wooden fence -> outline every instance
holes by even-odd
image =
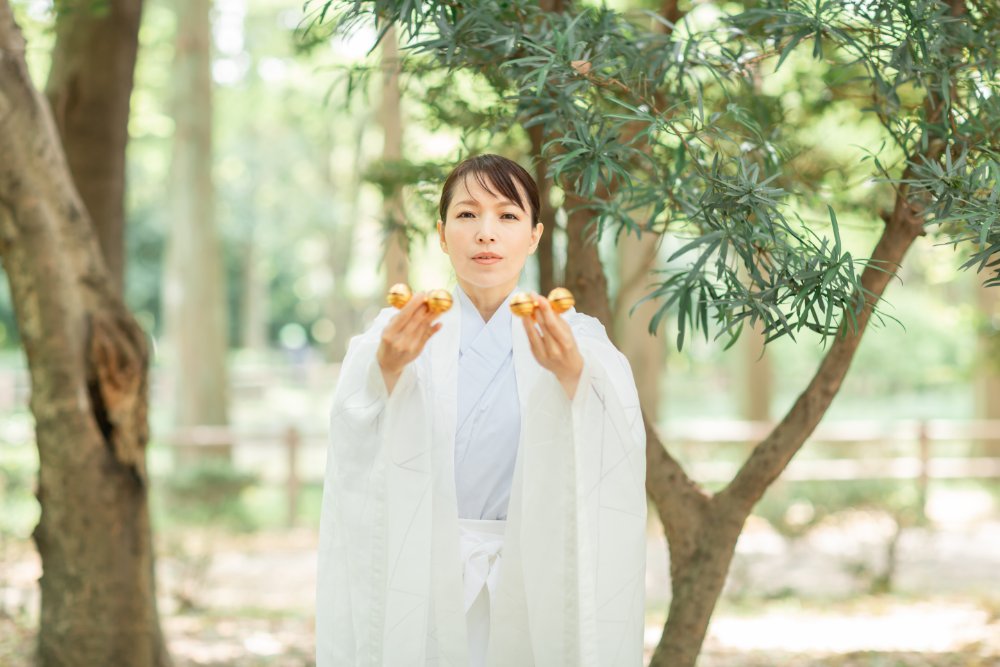
[[[901,420],[888,422],[868,421],[838,421],[820,425],[807,443],[837,446],[851,443],[873,445],[872,455],[819,459],[802,456],[795,457],[782,475],[782,479],[796,481],[840,481],[864,479],[916,480],[922,500],[926,500],[929,482],[934,479],[1000,479],[1000,457],[982,456],[934,456],[935,444],[945,442],[1000,442],[1000,420]],[[301,462],[303,448],[326,448],[327,437],[324,432],[302,430],[294,426],[281,429],[251,431],[213,427],[201,427],[173,434],[164,442],[171,447],[216,447],[220,446],[281,448],[283,462],[279,479],[285,489],[288,526],[294,526],[298,520],[300,491],[303,483],[322,482],[322,469],[303,474]],[[673,449],[679,447],[686,451],[708,445],[724,443],[755,443],[767,435],[773,425],[763,422],[705,420],[687,420],[672,423],[661,432],[667,447]],[[696,461],[687,466],[688,472],[699,482],[722,483],[731,479],[740,465],[735,462]],[[909,450],[908,454],[889,456],[877,455],[891,444],[891,449]]]

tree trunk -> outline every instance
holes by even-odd
[[[328,349],[328,359],[339,361],[345,357],[351,336],[360,326],[358,309],[352,298],[348,285],[352,250],[354,246],[360,209],[360,194],[362,183],[362,167],[364,160],[363,142],[365,126],[371,121],[366,114],[358,121],[353,133],[354,138],[353,157],[347,193],[348,214],[333,222],[327,235],[328,245],[328,269],[333,277],[333,288],[325,301],[325,312],[335,326],[334,337]],[[332,170],[331,160],[327,159],[326,180],[332,190],[339,177]],[[330,140],[331,152],[334,141],[331,135]]]
[[[663,338],[649,333],[647,325],[660,305],[652,300],[643,303],[630,313],[633,305],[649,292],[649,285],[654,279],[652,272],[655,266],[662,237],[658,234],[646,231],[639,238],[630,234],[623,235],[618,244],[618,262],[619,288],[614,308],[615,339],[630,363],[636,382],[640,403],[647,416],[657,423],[661,396],[660,383],[666,365],[666,346]]]
[[[977,355],[978,359],[974,369],[974,388],[977,418],[993,420],[1000,420],[1000,287],[985,287],[982,283],[993,275],[988,269],[979,273],[974,277],[976,288],[976,299],[978,315]],[[978,443],[976,447],[978,454],[985,456],[1000,456],[1000,441],[991,440]]]
[[[740,350],[740,379],[741,417],[746,420],[767,422],[771,419],[771,403],[773,391],[773,372],[770,354],[764,344],[765,338],[760,324],[754,325],[747,324],[738,343]]]
[[[94,225],[102,252],[117,289],[121,292],[124,282],[124,224],[125,150],[128,138],[128,118],[137,52],[142,0],[111,0],[100,5],[76,0],[57,3],[56,38],[46,92],[74,182]]]
[[[587,228],[593,217],[593,212],[579,196],[567,190],[566,199],[566,206],[568,214],[567,229],[567,255],[564,284],[574,295],[577,309],[600,320],[608,332],[613,332],[613,319],[607,291],[607,282],[595,239],[596,225]]]
[[[542,236],[539,241],[536,252],[539,275],[539,294],[547,295],[558,284],[555,269],[553,240],[556,229],[556,220],[555,211],[551,203],[551,183],[548,177],[548,161],[543,157],[542,148],[544,141],[543,124],[536,124],[527,129],[532,145],[532,154],[535,166],[535,180],[538,186],[540,203],[539,222],[544,226]]]
[[[220,242],[215,220],[214,186],[212,176],[212,101],[210,3],[203,0],[177,0],[177,26],[174,65],[174,116],[175,126],[169,191],[171,207],[170,230],[166,248],[164,301],[167,339],[175,374],[175,406],[174,427],[182,430],[201,425],[223,426],[228,424],[226,355],[227,351],[227,308]],[[231,454],[228,442],[190,450],[182,447],[178,452],[181,465],[198,459],[204,454],[226,458]]]
[[[398,162],[402,157],[403,125],[401,110],[401,96],[399,80],[400,72],[399,54],[395,27],[390,27],[382,41],[382,67],[384,72],[381,106],[381,121],[384,132],[383,159],[386,163]],[[387,193],[383,206],[383,216],[387,223],[386,248],[384,258],[387,288],[396,283],[407,283],[409,278],[408,239],[405,232],[405,213],[403,207],[402,194],[397,186],[391,193]]]
[[[33,534],[43,565],[37,664],[47,667],[110,665],[161,666],[169,664],[157,615],[146,467],[148,349],[143,332],[127,310],[105,262],[85,206],[75,188],[48,103],[32,85],[24,60],[24,42],[7,0],[0,0],[0,156],[0,254],[9,282],[32,381],[31,409],[35,419],[40,462],[37,494],[42,514]]]
[[[263,273],[259,236],[255,224],[248,230],[245,244],[243,273],[244,285],[242,317],[242,332],[241,341],[243,348],[259,353],[265,352],[268,346],[269,294],[267,278]]]
[[[849,331],[846,321],[806,389],[770,435],[757,445],[730,485],[713,497],[701,490],[663,448],[648,414],[644,414],[647,433],[647,491],[653,501],[665,530],[670,551],[672,599],[664,632],[650,663],[651,667],[693,667],[702,646],[710,618],[721,593],[742,527],[752,508],[793,457],[824,416],[843,381],[864,332],[874,304],[880,299],[892,275],[884,269],[895,270],[916,238],[924,234],[922,217],[908,200],[909,189],[905,185],[898,188],[894,211],[887,217],[883,233],[861,278],[868,297],[863,312],[857,316],[857,330]],[[576,196],[570,196],[569,205],[577,209],[570,215],[566,284],[575,294],[579,310],[599,317],[611,332],[607,289],[596,245],[585,240],[583,230],[591,217]],[[940,158],[940,146],[922,156],[931,160]]]
[[[857,317],[857,331],[851,331],[845,322],[809,384],[777,426],[754,450],[730,484],[709,501],[705,515],[710,517],[693,536],[688,533],[689,528],[673,529],[683,534],[671,535],[671,521],[663,516],[669,541],[679,540],[687,546],[683,552],[687,564],[671,565],[673,597],[664,633],[651,661],[651,667],[693,667],[706,633],[711,614],[724,584],[737,538],[750,511],[772,482],[778,477],[824,416],[843,381],[870,318],[872,306],[882,295],[891,277],[889,272],[875,268],[898,267],[914,240],[924,234],[922,220],[906,200],[908,188],[901,186],[896,205],[870,258],[874,266],[866,267],[862,274],[862,286],[869,292],[864,310]],[[675,504],[665,500],[655,504],[668,515],[679,511]],[[656,496],[670,498],[670,489],[656,489]]]

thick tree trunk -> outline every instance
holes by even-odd
[[[137,667],[169,665],[156,610],[146,468],[147,420],[147,348],[144,334],[126,309],[104,259],[85,207],[76,191],[46,99],[32,86],[24,60],[24,44],[7,0],[0,0],[0,165],[0,258],[7,273],[32,380],[31,408],[35,419],[40,465],[37,492],[42,514],[33,535],[43,563],[41,620],[38,637],[38,664],[44,666],[128,665]]]
[[[387,162],[398,162],[402,157],[403,123],[401,111],[400,68],[396,30],[391,26],[382,40],[382,58],[383,78],[380,120],[384,131],[383,159]],[[384,261],[386,272],[386,287],[402,282],[407,283],[409,279],[409,256],[408,239],[405,233],[405,216],[401,192],[397,189],[388,194],[383,204],[383,218],[388,221]]]
[[[124,226],[125,150],[128,138],[128,120],[137,51],[142,0],[113,0],[99,7],[89,2],[75,1],[57,3],[56,39],[46,91],[74,182],[93,222],[104,257],[117,289],[121,292],[124,282]]]
[[[182,430],[203,425],[221,426],[228,424],[227,333],[227,304],[220,242],[215,220],[214,188],[212,174],[212,103],[210,3],[203,0],[177,0],[177,27],[174,63],[174,116],[175,124],[169,196],[171,205],[170,232],[166,248],[164,298],[167,340],[175,374],[175,402],[174,427]],[[202,454],[228,458],[231,452],[227,443],[221,443],[214,447],[179,451],[181,464],[199,459]]]

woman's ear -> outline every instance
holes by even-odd
[[[534,254],[537,248],[539,242],[544,230],[544,224],[539,222],[532,229],[532,242],[531,246],[529,250],[529,254]]]
[[[447,244],[445,239],[444,226],[444,222],[438,219],[437,224],[437,228],[441,250],[447,254]]]

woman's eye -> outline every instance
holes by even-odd
[[[513,220],[517,220],[518,219],[516,214],[511,213],[507,213],[503,215],[505,218]]]
[[[464,212],[460,212],[457,216],[458,218],[469,217],[474,217],[473,213],[466,211],[462,211]]]

